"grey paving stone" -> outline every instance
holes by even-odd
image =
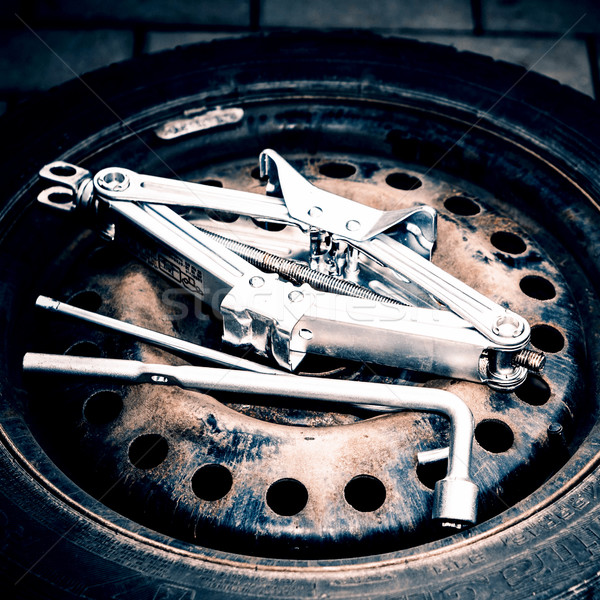
[[[505,37],[485,36],[481,37],[467,36],[431,35],[418,36],[419,39],[453,46],[460,50],[466,50],[491,56],[496,59],[520,65],[548,76],[591,96],[593,92],[590,69],[584,41],[573,39],[558,40],[523,37]]]
[[[260,22],[262,27],[307,27],[320,28],[324,27],[355,28],[402,29],[408,28],[445,30],[450,29],[468,30],[472,28],[471,10],[469,0],[408,0],[401,2],[397,0],[306,0],[299,1],[288,0],[262,0]]]
[[[0,89],[6,92],[43,90],[73,78],[75,76],[111,63],[120,61],[131,57],[133,45],[133,34],[126,31],[103,30],[87,31],[40,31],[35,33],[26,30],[13,32],[5,32],[0,38]]]
[[[484,28],[489,30],[514,31],[551,32],[561,35],[568,31],[580,33],[600,32],[600,2],[596,0],[546,0],[542,2],[538,0],[483,0],[483,16]]]
[[[249,26],[249,0],[102,0],[93,2],[78,0],[34,0],[34,14],[42,19],[89,20],[100,20],[104,23],[113,21],[118,22],[169,24],[210,25],[234,25]]]
[[[236,34],[238,33],[218,32],[188,32],[184,31],[162,32],[150,31],[147,35],[144,51],[151,53],[173,48],[184,45],[203,42],[207,42],[218,39],[233,38],[241,37],[245,35],[244,33]]]

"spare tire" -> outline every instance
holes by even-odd
[[[0,580],[4,589],[24,598],[468,598],[591,597],[599,587],[600,549],[598,386],[600,231],[597,226],[600,197],[600,114],[593,100],[536,73],[452,48],[366,34],[288,33],[211,42],[121,63],[71,81],[16,109],[3,118],[3,199],[0,215],[2,362],[0,420]],[[236,525],[214,519],[180,523],[178,512],[158,490],[167,480],[144,479],[144,488],[121,488],[120,463],[110,463],[117,429],[107,447],[105,425],[123,408],[92,415],[88,402],[96,393],[126,398],[129,391],[82,384],[34,384],[22,378],[21,363],[25,350],[56,350],[82,341],[81,334],[33,315],[36,295],[49,292],[74,298],[83,278],[98,270],[97,239],[80,223],[38,205],[39,168],[58,159],[96,169],[113,164],[161,176],[182,176],[243,186],[260,185],[249,164],[267,146],[294,157],[313,179],[348,180],[347,189],[381,186],[407,194],[421,187],[438,206],[444,224],[434,260],[499,301],[517,302],[533,326],[533,345],[548,353],[547,372],[511,394],[491,392],[476,384],[422,379],[388,370],[369,377],[449,388],[466,398],[476,416],[476,480],[484,487],[482,520],[470,529],[453,534],[434,532],[423,522],[417,534],[383,532],[350,538],[341,519],[336,529],[289,540],[273,529],[274,543],[256,538],[249,519]],[[301,426],[343,426],[365,417],[324,417],[320,406],[313,416],[252,411],[245,416]],[[87,351],[135,355],[118,338],[86,336]],[[156,135],[176,118],[210,114],[187,131]],[[322,370],[333,376],[363,378],[357,366],[333,364]],[[429,502],[428,475],[419,474],[404,483]],[[375,515],[384,500],[370,499],[356,510]],[[434,418],[422,426],[443,437],[447,433]],[[501,272],[514,283],[514,289],[505,289],[491,273]],[[242,108],[243,118],[218,120],[230,108]],[[413,455],[405,448],[402,463],[417,473]],[[242,399],[222,398],[235,410],[244,411]],[[215,336],[213,322],[206,322],[202,335]],[[385,498],[380,482],[366,491]],[[139,429],[136,440],[159,434]],[[253,514],[256,522],[266,518],[258,507]],[[377,478],[357,471],[364,483]],[[443,231],[462,235],[449,242]]]

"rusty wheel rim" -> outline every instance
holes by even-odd
[[[442,418],[418,414],[403,414],[367,419],[365,414],[348,412],[332,413],[321,406],[256,405],[253,400],[143,386],[131,388],[63,383],[53,394],[61,406],[60,417],[50,414],[39,390],[33,392],[29,418],[51,456],[84,488],[110,507],[136,521],[182,541],[241,554],[289,559],[357,557],[412,548],[448,535],[430,524],[433,482],[443,476],[444,465],[418,469],[415,452],[447,444],[448,430]],[[339,194],[387,208],[427,203],[440,211],[440,235],[433,261],[500,303],[507,302],[533,324],[533,345],[549,353],[548,367],[542,376],[533,376],[514,394],[495,393],[480,385],[432,378],[370,365],[313,362],[308,370],[330,376],[438,387],[452,390],[468,402],[476,417],[475,473],[482,491],[481,520],[487,521],[532,493],[563,464],[586,428],[585,382],[577,365],[582,359],[585,324],[573,301],[573,273],[565,272],[564,251],[526,211],[510,205],[469,176],[420,166],[395,137],[394,120],[401,120],[402,110],[371,104],[339,107],[334,101],[304,99],[299,104],[275,102],[245,105],[244,131],[217,130],[161,147],[146,129],[153,153],[168,161],[184,158],[180,176],[256,192],[262,184],[256,177],[255,142],[248,142],[247,157],[229,156],[222,150],[225,143],[259,133],[262,140],[277,139],[291,151],[287,155],[314,183]],[[219,323],[211,311],[174,292],[160,278],[85,234],[67,249],[76,259],[51,293],[85,307],[152,328],[219,346]],[[181,360],[156,350],[76,325],[39,320],[49,351],[173,362]],[[131,141],[119,141],[89,158],[86,166],[117,164],[150,172],[165,169],[150,152],[146,165],[126,163]],[[367,148],[340,151],[340,119],[352,144],[367,134],[387,141],[386,153]],[[313,154],[308,119],[331,133],[330,148]],[[247,227],[264,236],[263,228],[248,222]],[[204,158],[196,163],[188,158],[201,151]],[[48,436],[48,418],[52,418],[55,434]],[[343,115],[332,118],[333,105]]]

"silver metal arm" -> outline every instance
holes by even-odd
[[[129,248],[133,245],[133,253],[144,258],[149,264],[203,299],[218,291],[229,290],[243,280],[265,275],[261,271],[199,230],[179,216],[170,208],[161,205],[137,204],[124,201],[115,201],[110,204],[112,218],[116,218],[118,225],[115,229],[115,239],[120,239],[124,246]],[[157,244],[153,252],[147,245],[148,237]],[[138,234],[142,233],[144,238],[131,232],[131,224]]]
[[[447,391],[406,386],[397,386],[375,383],[325,379],[291,375],[275,375],[199,367],[150,364],[135,361],[28,353],[22,361],[25,373],[98,377],[129,383],[149,383],[178,386],[187,389],[215,390],[315,400],[336,403],[384,407],[393,411],[425,411],[443,415],[450,421],[451,429],[448,470],[446,477],[435,484],[433,518],[445,525],[459,528],[476,522],[478,486],[472,481],[470,474],[474,423],[471,411],[459,397]]]
[[[119,167],[111,167],[99,171],[94,177],[94,187],[105,199],[150,204],[156,204],[215,210],[225,210],[242,215],[301,225],[291,218],[284,202],[279,198],[223,188],[217,188],[202,184],[138,174],[130,170]]]
[[[412,251],[386,235],[382,234],[370,240],[356,243],[357,247],[368,255],[380,260],[393,269],[409,278],[413,282],[427,290],[486,337],[498,349],[512,350],[524,348],[530,339],[530,328],[526,319],[499,305]]]

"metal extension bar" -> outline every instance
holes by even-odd
[[[205,360],[228,367],[262,373],[279,374],[284,372],[265,365],[238,357],[136,325],[93,312],[44,296],[39,296],[36,301],[36,306],[47,311],[83,321],[111,331],[116,331],[136,338],[143,341],[166,349],[170,351]]]

